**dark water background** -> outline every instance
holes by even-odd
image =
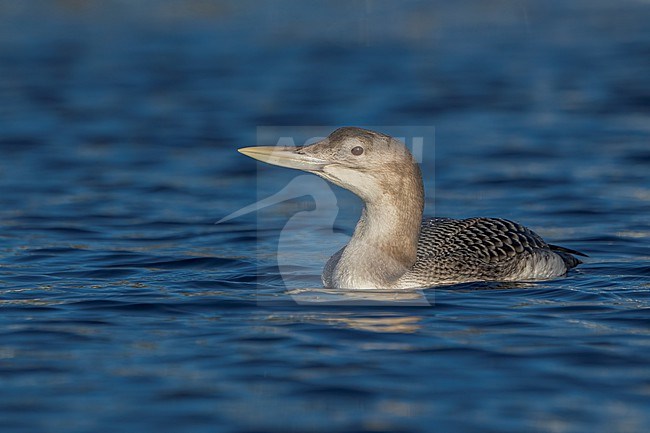
[[[162,1],[33,1],[0,3],[0,422],[2,432],[360,431],[375,432],[646,432],[650,423],[650,4],[646,1],[502,2],[224,2]],[[475,284],[426,291],[424,306],[296,304],[288,295],[276,259],[281,230],[296,212],[315,209],[312,198],[297,198],[214,226],[215,220],[284,188],[297,173],[259,165],[235,152],[235,148],[257,144],[258,125],[388,125],[435,126],[435,146],[423,150],[428,213],[456,217],[501,216],[525,223],[550,241],[587,252],[591,258],[566,278],[521,287]],[[332,253],[317,219],[304,232],[321,238],[289,272],[294,287],[317,285],[323,262],[310,257]],[[334,225],[338,235],[350,233],[361,206],[352,195],[336,190],[340,213]]]

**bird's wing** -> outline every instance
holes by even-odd
[[[532,252],[537,249],[550,249],[549,245],[538,235],[529,229],[517,223],[508,220],[495,218],[472,218],[460,220],[447,218],[433,218],[423,220],[421,230],[418,247],[418,259],[435,256],[463,253],[486,263],[495,263],[507,261],[519,255]]]

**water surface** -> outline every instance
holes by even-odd
[[[223,3],[147,1],[134,5],[106,2],[24,2],[0,7],[0,415],[4,432],[186,431],[507,432],[643,432],[650,423],[650,144],[650,29],[650,6],[645,2],[472,3],[460,6],[422,2],[313,3]],[[333,303],[318,287],[322,264],[352,230],[362,206],[354,196],[338,189],[317,190],[338,207],[338,215],[316,213],[319,202],[303,179],[300,197],[215,225],[221,217],[282,190],[300,174],[257,164],[234,149],[257,144],[258,125],[385,126],[384,132],[395,133],[395,125],[435,128],[435,145],[424,146],[422,163],[429,216],[499,216],[525,223],[551,242],[586,252],[591,258],[565,278],[528,285],[468,284],[423,291],[417,301],[386,299]],[[307,217],[305,230],[282,230],[301,211]],[[294,290],[314,288],[296,302]],[[282,245],[282,234],[301,235]]]

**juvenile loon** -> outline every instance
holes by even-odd
[[[238,152],[269,164],[301,170],[315,174],[354,193],[364,201],[364,207],[350,242],[329,259],[323,271],[322,280],[325,287],[347,289],[399,289],[431,287],[435,285],[482,281],[525,281],[549,279],[563,275],[582,262],[572,255],[585,255],[579,252],[549,244],[528,228],[506,219],[477,217],[465,219],[437,218],[423,218],[424,190],[420,169],[405,145],[395,138],[376,132],[354,127],[345,127],[336,130],[325,139],[309,146],[291,147],[262,146],[241,148]]]

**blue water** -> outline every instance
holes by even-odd
[[[494,2],[215,2],[162,0],[135,2],[9,2],[0,4],[0,419],[3,432],[209,431],[214,432],[430,432],[645,432],[650,424],[650,3],[640,1]],[[405,126],[436,133],[421,151],[429,216],[500,216],[524,223],[552,242],[586,252],[590,257],[566,278],[526,285],[470,284],[425,290],[414,301],[392,298],[352,300],[320,290],[318,277],[325,260],[351,232],[362,205],[352,194],[301,179],[292,199],[216,225],[214,221],[282,190],[300,173],[254,163],[234,150],[259,143],[258,126],[283,126],[288,135],[304,124],[330,129],[343,125],[372,126],[390,134]],[[332,195],[335,205],[321,214],[317,206]]]

